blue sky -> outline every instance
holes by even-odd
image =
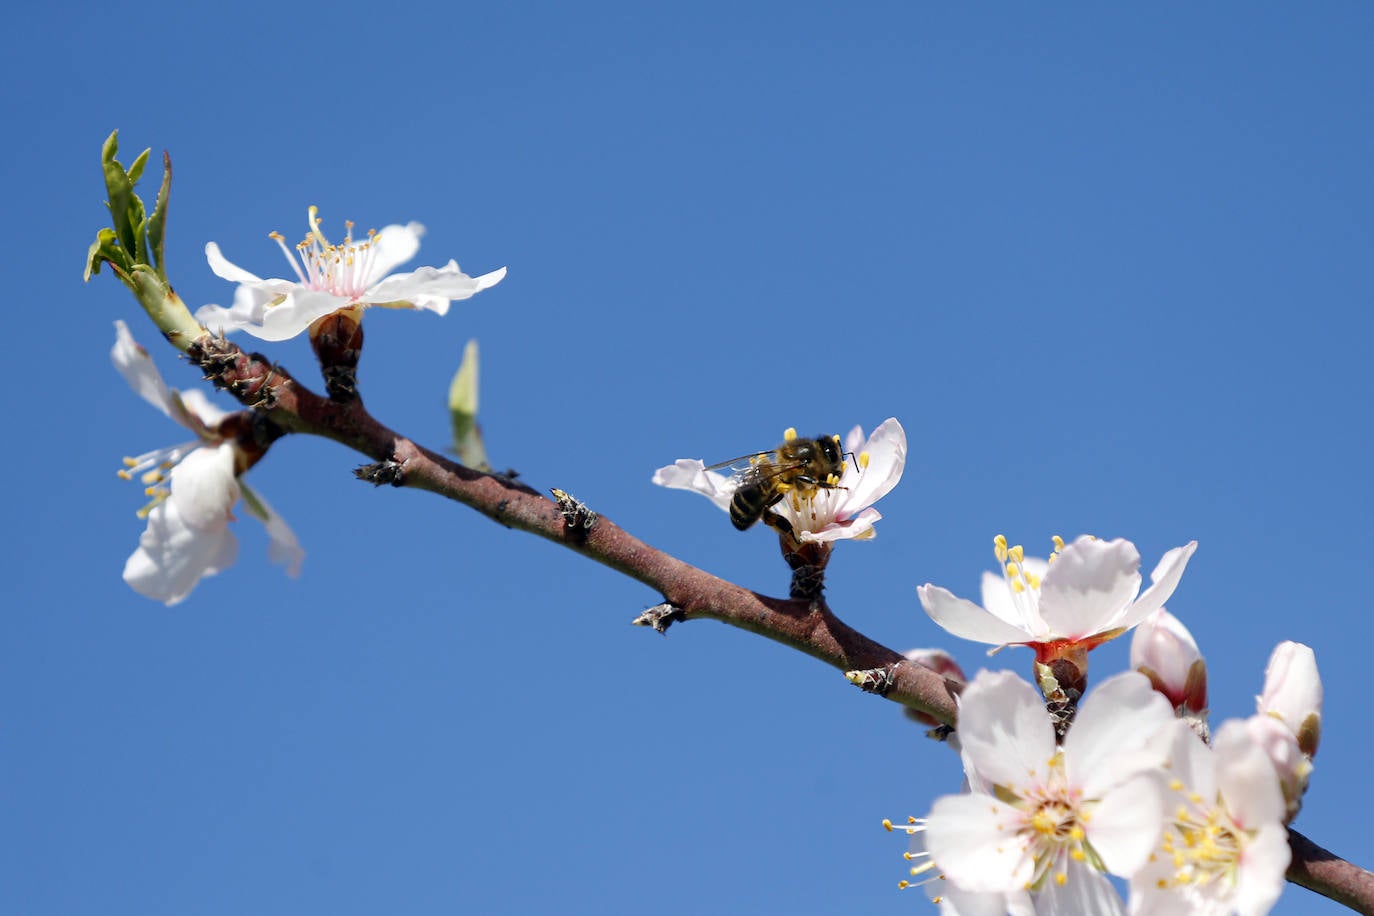
[[[738,630],[700,621],[657,636],[627,623],[659,597],[608,570],[423,493],[365,487],[351,478],[360,458],[327,441],[283,440],[248,478],[294,525],[308,553],[299,581],[267,565],[262,532],[240,523],[240,562],[172,609],[138,598],[118,578],[138,535],[140,495],[113,475],[121,457],[178,441],[181,431],[132,396],[107,363],[117,317],[151,348],[156,333],[109,275],[81,285],[81,258],[104,218],[99,143],[118,127],[124,152],[169,149],[176,169],[168,244],[174,285],[192,306],[232,298],[202,261],[205,241],[262,276],[284,267],[266,232],[300,236],[311,203],[333,229],[419,220],[429,227],[417,262],[511,271],[503,284],[439,317],[390,311],[370,317],[360,385],[376,416],[424,443],[445,444],[445,389],[467,339],[482,341],[484,423],[493,460],[542,488],[561,486],[650,543],[747,587],[780,595],[788,578],[765,531],[738,533],[703,499],[650,486],[651,471],[679,457],[718,459],[774,444],[788,425],[808,434],[901,419],[911,457],[873,542],[838,547],[827,590],[837,614],[886,645],[950,647],[965,666],[1030,667],[1024,649],[989,658],[935,630],[914,593],[927,580],[971,596],[999,532],[1043,555],[1053,534],[1132,538],[1150,567],[1165,550],[1196,538],[1201,545],[1169,607],[1189,625],[1210,661],[1214,721],[1250,712],[1273,644],[1294,638],[1315,648],[1328,693],[1322,751],[1298,828],[1340,855],[1374,864],[1366,807],[1371,435],[1368,387],[1374,140],[1369,121],[1374,10],[1348,2],[1302,11],[1235,4],[1124,9],[914,4],[659,5],[461,4],[204,7],[137,3],[25,8],[11,17],[0,112],[12,131],[1,161],[13,226],[7,411],[11,472],[0,696],[0,884],[15,914],[870,912],[925,904],[897,893],[903,844],[878,827],[959,788],[953,756],[822,664]],[[1276,913],[1344,912],[1290,885]],[[314,375],[304,342],[263,348],[301,377]],[[152,350],[172,385],[198,383],[169,348]],[[1094,653],[1097,680],[1125,665],[1125,644]]]

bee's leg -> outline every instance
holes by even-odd
[[[765,523],[779,532],[795,539],[793,526],[789,520],[782,516],[769,512],[764,515]]]
[[[793,527],[787,519],[768,510],[784,499],[786,495],[786,491],[773,494],[765,506],[761,515],[764,522],[774,529],[791,536],[793,532]]]

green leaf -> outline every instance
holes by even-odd
[[[162,181],[155,204],[154,210],[148,221],[148,239],[151,245],[153,262],[160,278],[166,281],[165,244],[167,210],[170,194],[170,187],[172,174],[170,156],[164,151],[163,162],[164,169]]]
[[[83,280],[89,281],[90,277],[99,273],[102,262],[109,261],[117,270],[126,274],[133,269],[123,249],[119,246],[114,230],[106,227],[98,231],[96,240],[89,247]]]
[[[477,423],[479,362],[478,343],[474,338],[467,343],[462,361],[450,385],[448,403],[451,419],[454,448],[464,464],[485,472],[490,469],[482,438],[480,427]]]
[[[146,165],[149,150],[145,150],[135,161],[130,169],[125,170],[116,158],[118,149],[117,131],[110,134],[102,148],[102,165],[109,199],[107,204],[110,210],[114,230],[119,244],[128,254],[134,263],[148,263],[145,210],[143,203],[134,191],[135,183]]]

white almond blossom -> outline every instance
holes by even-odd
[[[1164,818],[1162,777],[1157,769],[1158,755],[1148,752],[1148,738],[1174,719],[1168,705],[1143,676],[1130,671],[1108,679],[1088,695],[1062,744],[1056,744],[1056,728],[1035,688],[1009,672],[981,672],[960,696],[958,731],[969,792],[937,799],[928,817],[912,829],[924,829],[926,849],[942,876],[956,887],[972,894],[1012,895],[1030,890],[1038,912],[1121,913],[1123,904],[1105,875],[1129,876],[1144,865],[1157,844]]]
[[[1140,555],[1132,542],[1121,539],[1106,541],[1085,535],[1067,545],[1056,536],[1056,550],[1048,561],[1025,556],[1021,546],[1010,547],[1000,534],[994,541],[1001,574],[984,573],[982,583],[983,607],[958,597],[947,590],[928,583],[917,589],[922,605],[935,622],[955,636],[993,645],[1028,645],[1037,648],[1068,643],[1091,648],[1134,627],[1169,599],[1197,545],[1195,541],[1167,552],[1151,574],[1152,585],[1141,594]]]
[[[388,275],[391,270],[415,256],[424,227],[418,223],[385,226],[381,231],[370,231],[364,241],[354,241],[350,222],[343,243],[331,244],[321,231],[317,208],[309,207],[309,232],[292,255],[280,233],[271,233],[292,267],[297,279],[263,279],[227,261],[214,241],[205,246],[211,270],[220,278],[239,284],[231,308],[208,304],[197,311],[196,320],[214,332],[242,330],[264,340],[281,341],[298,335],[316,321],[340,310],[370,306],[429,310],[444,315],[451,301],[465,299],[500,282],[506,275],[505,267],[475,278],[463,273],[454,259],[441,268],[422,267],[408,273]]]
[[[228,415],[195,390],[183,392],[168,388],[147,352],[134,341],[124,321],[116,321],[117,338],[110,354],[115,366],[136,394],[196,435],[192,441],[125,459],[124,479],[140,478],[153,501],[138,514],[148,522],[137,549],[127,560],[122,578],[139,593],[172,606],[185,598],[202,577],[215,574],[235,562],[238,544],[228,525],[240,496],[249,512],[263,522],[269,535],[269,558],[285,566],[289,575],[298,576],[304,553],[290,528],[262,499],[239,480],[240,453],[234,442],[218,433],[219,423]]]
[[[1161,843],[1148,865],[1131,877],[1130,916],[1173,916],[1182,912],[1199,916],[1262,916],[1270,911],[1282,892],[1291,855],[1283,822],[1285,806],[1274,767],[1243,721],[1231,720],[1218,730],[1211,749],[1182,721],[1171,724],[1160,736],[1168,751],[1167,824]]]
[[[799,543],[828,542],[843,539],[867,539],[876,536],[874,525],[882,516],[872,505],[896,486],[904,469],[907,447],[904,429],[895,418],[888,418],[866,440],[861,426],[855,426],[844,439],[845,454],[853,454],[854,460],[848,461],[837,487],[818,489],[811,498],[785,499],[767,510],[787,521]],[[709,470],[701,459],[678,459],[674,464],[658,469],[653,476],[654,484],[699,493],[727,512],[739,481],[737,477]]]

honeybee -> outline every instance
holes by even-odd
[[[713,465],[708,470],[732,466],[747,460],[749,465],[736,472],[737,485],[730,504],[730,520],[738,530],[746,530],[766,514],[769,509],[790,494],[809,499],[820,489],[837,489],[844,467],[845,456],[839,435],[824,435],[813,438],[798,438],[794,428],[785,432],[785,441],[773,450],[743,456]],[[768,523],[790,534],[791,524],[775,515]]]

